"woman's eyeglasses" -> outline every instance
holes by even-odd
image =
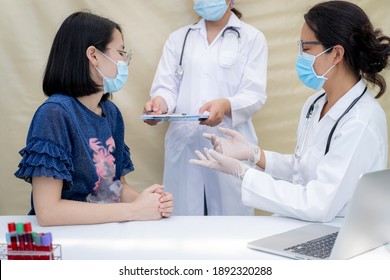
[[[124,58],[124,62],[128,65],[129,65],[132,57],[132,52],[131,50],[129,51],[120,50],[111,48],[106,48],[110,50],[116,51]]]

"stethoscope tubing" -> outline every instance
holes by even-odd
[[[187,31],[184,38],[181,51],[178,67],[178,68],[176,71],[175,75],[183,75],[183,71],[182,64],[185,48],[188,37],[189,34],[191,30],[194,30],[191,26]],[[227,26],[222,33],[221,37],[223,38],[224,37],[226,32],[228,31],[232,31],[236,33],[237,35],[237,39],[240,40],[241,36],[239,31],[234,27],[232,26]]]
[[[311,119],[315,104],[319,101],[318,100],[325,96],[326,93],[322,94],[316,98],[310,106],[307,112],[306,117],[303,134],[303,140],[299,139],[299,144],[298,142],[297,150],[295,154],[296,158],[301,158],[301,152],[303,152],[303,148],[305,144],[308,131],[308,124],[310,119]],[[343,113],[337,120],[335,124],[333,126],[328,136],[324,155],[326,155],[329,151],[332,138],[337,126],[340,121],[353,107],[360,99],[365,93],[367,89],[367,87],[365,87],[365,88],[361,94],[355,99],[354,99],[348,107]]]

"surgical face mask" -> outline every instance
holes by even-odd
[[[217,21],[221,19],[224,15],[228,8],[228,5],[225,0],[194,0],[194,9],[198,15],[205,19],[205,20],[212,21]]]
[[[97,67],[95,66],[96,69],[100,74],[103,78],[103,89],[104,93],[113,93],[118,91],[122,89],[124,86],[127,80],[128,76],[128,68],[127,64],[123,61],[120,61],[116,62],[109,57],[103,53],[101,52],[104,56],[105,56],[111,61],[117,65],[117,74],[115,78],[113,78],[105,77]]]
[[[299,78],[302,83],[308,87],[318,91],[322,88],[324,84],[327,79],[325,76],[335,65],[331,67],[322,75],[317,75],[313,67],[316,58],[323,54],[329,50],[334,47],[330,47],[316,56],[312,55],[302,52],[298,57],[296,63],[296,70]]]

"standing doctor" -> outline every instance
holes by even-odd
[[[204,135],[213,142],[215,150],[205,150],[206,156],[198,151],[199,160],[192,159],[192,163],[237,176],[242,178],[242,199],[244,203],[267,211],[304,220],[326,222],[337,216],[344,216],[361,174],[387,168],[388,142],[386,115],[376,99],[386,93],[386,82],[380,72],[390,65],[390,37],[384,35],[380,29],[375,29],[364,11],[355,4],[345,1],[328,1],[313,6],[304,16],[305,22],[302,28],[299,43],[299,53],[296,65],[298,76],[304,84],[318,92],[309,97],[302,110],[298,129],[298,141],[295,154],[282,154],[275,152],[262,150],[247,141],[244,136],[235,131],[222,129],[230,137],[224,138],[213,135]],[[256,158],[254,154],[261,160],[255,159],[258,169],[250,168],[240,160]],[[372,88],[378,90],[377,94],[373,93]]]
[[[209,113],[209,119],[199,122],[171,122],[165,138],[164,182],[165,190],[175,195],[175,215],[253,215],[253,208],[244,205],[241,201],[240,179],[224,174],[215,172],[189,164],[189,160],[195,156],[194,151],[205,146],[211,147],[211,143],[202,137],[203,133],[219,134],[215,127],[219,125],[238,131],[252,143],[257,145],[257,138],[250,118],[261,109],[266,100],[266,79],[267,49],[265,37],[262,33],[239,19],[241,15],[234,7],[235,0],[194,0],[194,9],[201,18],[197,23],[183,27],[171,34],[166,42],[151,89],[151,100],[145,104],[144,111],[156,114],[168,112],[194,114]],[[144,121],[151,125],[157,124],[151,121]]]

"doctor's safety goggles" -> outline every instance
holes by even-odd
[[[297,42],[299,51],[299,55],[302,55],[304,47],[305,44],[310,45],[322,45],[322,42],[316,41],[308,41],[298,40]]]

